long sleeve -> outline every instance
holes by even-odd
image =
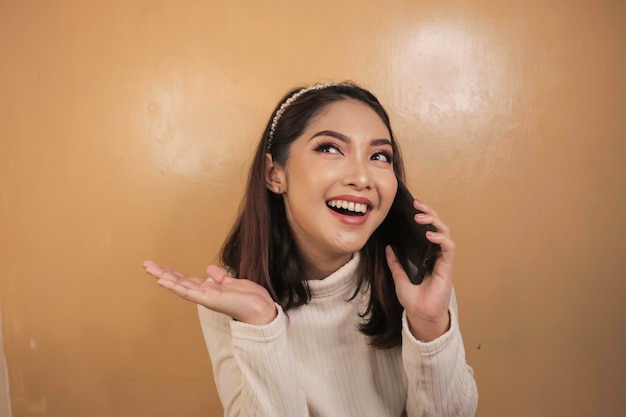
[[[235,321],[228,317],[199,306],[199,314],[205,339],[211,360],[218,391],[226,416],[308,416],[306,398],[297,383],[297,372],[286,334],[287,318],[282,309],[277,305],[279,314],[272,323],[262,326],[255,326]]]
[[[478,395],[472,369],[466,362],[462,337],[459,328],[457,302],[453,291],[450,304],[451,327],[446,333],[433,341],[426,343],[416,340],[410,332],[405,313],[403,317],[403,326],[402,335],[403,339],[402,358],[408,381],[407,392],[407,416],[466,417],[474,416],[478,400]]]
[[[450,307],[452,326],[446,334],[429,343],[419,342],[410,334],[405,316],[403,320],[402,345],[389,349],[374,349],[369,345],[370,339],[358,329],[362,320],[360,315],[367,307],[369,292],[364,290],[355,295],[358,254],[352,260],[325,279],[308,283],[312,298],[307,305],[289,310],[288,317],[279,306],[277,318],[267,325],[255,326],[235,321],[224,315],[199,307],[199,317],[210,357],[218,393],[227,416],[341,417],[346,416],[375,417],[400,417],[405,410],[410,417],[437,416],[472,416],[476,407],[477,395],[472,371],[465,361],[463,345],[458,326],[456,302],[453,297]]]

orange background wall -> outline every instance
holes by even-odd
[[[237,208],[252,150],[275,103],[288,88],[317,81],[352,79],[371,89],[388,108],[407,161],[410,186],[452,225],[459,252],[456,283],[468,360],[475,369],[480,393],[479,416],[626,416],[625,226],[626,100],[625,6],[623,1],[452,1],[430,0],[289,2],[285,1],[20,1],[0,0],[0,308],[13,416],[89,417],[207,416],[221,413],[194,307],[165,293],[143,274],[140,262],[148,257],[199,275],[214,258]]]

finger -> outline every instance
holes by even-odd
[[[147,261],[143,263],[144,270],[149,274],[157,278],[160,278],[164,273],[165,272],[163,268],[159,265],[151,261]]]
[[[188,276],[184,279],[186,279],[195,283],[196,284],[201,284],[206,281],[196,277]]]
[[[450,230],[448,226],[438,217],[431,214],[419,213],[415,215],[414,220],[419,224],[425,225],[430,224],[434,226],[437,230],[437,231],[450,236]]]
[[[173,274],[169,271],[163,269],[159,269],[153,272],[155,272],[156,273],[149,272],[153,275],[158,278],[159,281],[162,280],[177,282],[179,281],[179,278],[175,275]]]
[[[435,210],[431,207],[425,203],[419,200],[415,200],[414,202],[414,206],[417,210],[422,211],[422,212],[427,214],[431,214],[435,216],[438,216]]]
[[[149,260],[147,260],[142,263],[142,268],[143,266],[144,270],[148,271],[149,269],[152,270],[162,269],[161,266],[153,261]]]
[[[228,273],[225,269],[220,267],[212,264],[207,267],[206,271],[209,276],[215,283],[220,284],[227,278],[230,277]]]
[[[455,243],[449,236],[444,234],[440,232],[432,232],[430,231],[426,233],[426,238],[431,242],[440,245],[441,249],[440,259],[446,263],[452,264],[455,254]]]
[[[172,268],[165,266],[161,266],[162,269],[179,278],[187,278],[187,275],[179,271],[175,270]]]
[[[186,278],[185,274],[183,274],[168,267],[160,265],[152,261],[144,261],[143,264],[144,269],[150,274],[157,277],[161,276],[166,273],[170,276],[173,276],[177,278]]]
[[[200,303],[205,295],[204,293],[196,288],[192,288],[188,287],[177,281],[173,281],[168,279],[158,279],[158,284],[167,289],[171,291],[182,298],[196,303]]]
[[[213,284],[194,277],[189,277],[182,279],[176,279],[175,283],[189,289],[196,289],[200,291],[209,287],[216,284]],[[168,281],[172,281],[171,279]]]
[[[415,199],[414,206],[415,208],[423,213],[421,217],[419,213],[416,216],[416,221],[421,224],[432,224],[437,230],[446,234],[450,234],[450,229],[441,219],[437,213],[434,209],[423,202]]]
[[[387,262],[393,278],[397,285],[405,281],[409,281],[408,277],[391,246],[387,245],[385,251]]]
[[[144,261],[143,265],[146,272],[158,278],[163,278],[173,280],[189,280],[199,284],[204,281],[194,276],[189,276],[179,271],[173,269],[169,267],[160,265],[152,261]]]

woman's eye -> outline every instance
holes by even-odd
[[[341,152],[339,148],[335,145],[330,143],[324,143],[326,144],[321,144],[316,147],[315,151],[319,152],[340,154]]]
[[[391,163],[392,161],[392,155],[387,152],[376,152],[376,153],[372,155],[372,160],[380,161],[382,162]]]

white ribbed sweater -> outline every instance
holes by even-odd
[[[369,296],[364,292],[348,302],[354,291],[359,257],[357,253],[350,262],[323,280],[308,282],[313,297],[307,305],[290,310],[287,316],[279,306],[277,319],[267,325],[255,326],[235,321],[224,315],[199,307],[199,315],[218,391],[226,416],[281,416],[292,417],[319,416],[400,417],[405,411],[407,416],[474,416],[478,397],[472,369],[467,365],[457,317],[457,308],[454,293],[450,304],[451,328],[447,333],[429,343],[418,342],[412,335],[403,316],[402,347],[384,350],[373,349],[368,344],[367,337],[358,330],[359,314],[365,307]]]

